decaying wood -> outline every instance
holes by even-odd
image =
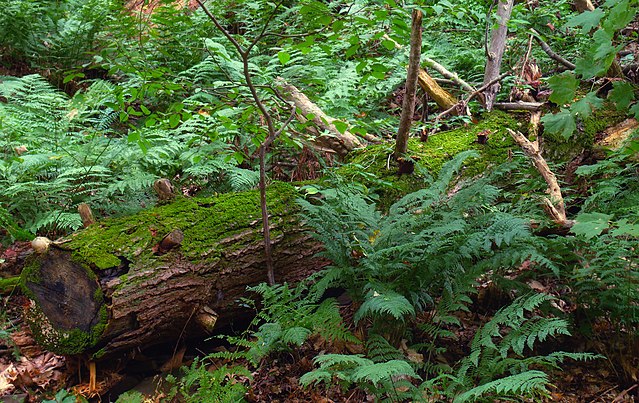
[[[78,206],[78,212],[81,218],[83,225],[84,229],[85,228],[94,223],[95,221],[92,211],[88,204],[84,203],[80,203]]]
[[[528,132],[530,137],[534,138],[533,145],[538,151],[540,153],[542,152],[542,148],[543,142],[542,144],[541,138],[539,134],[539,127],[541,119],[541,111],[533,111],[531,114],[528,127]]]
[[[533,143],[531,142],[520,132],[507,129],[507,130],[516,143],[521,147],[524,152],[531,160],[534,166],[544,179],[548,186],[548,191],[550,198],[544,197],[543,201],[545,209],[554,222],[563,227],[568,227],[572,225],[572,222],[568,221],[566,217],[565,206],[560,187],[555,175],[550,169],[547,163]]]
[[[520,101],[518,102],[496,102],[492,105],[495,109],[521,111],[538,111],[545,104],[540,102],[526,102]]]
[[[180,245],[184,239],[184,233],[179,229],[174,229],[162,239],[158,245],[158,253],[165,253],[176,247]]]
[[[593,11],[595,8],[591,0],[575,0],[574,3],[573,3],[577,11],[581,12],[588,11]]]
[[[398,159],[406,153],[408,139],[414,113],[416,98],[416,89],[420,67],[421,50],[422,40],[422,33],[421,29],[423,16],[421,11],[417,9],[413,9],[412,16],[409,63],[405,88],[405,91],[394,153],[395,158]]]
[[[286,99],[294,104],[298,111],[297,118],[302,122],[306,122],[308,117],[312,117],[312,121],[320,130],[330,132],[330,136],[319,133],[315,140],[322,148],[332,150],[342,156],[355,149],[363,146],[359,138],[347,130],[342,133],[337,129],[334,123],[337,119],[328,116],[302,92],[294,86],[279,80],[278,85]],[[381,141],[376,137],[368,134],[363,138],[371,142],[377,142]]]
[[[62,354],[88,353],[96,358],[168,341],[173,343],[183,331],[185,338],[209,334],[215,327],[226,327],[247,311],[238,301],[246,295],[246,287],[266,281],[265,259],[262,244],[259,195],[256,190],[206,199],[180,199],[131,216],[104,220],[78,232],[60,247],[49,247],[46,252],[34,254],[22,273],[25,294],[31,299],[25,318],[38,342],[52,352]],[[289,185],[279,184],[269,190],[269,208],[273,238],[273,259],[276,276],[280,281],[297,282],[323,267],[327,263],[314,255],[322,248],[298,221],[297,192]],[[158,254],[155,246],[168,243],[175,245]]]
[[[465,81],[460,78],[455,72],[451,72],[442,65],[438,63],[434,60],[426,57],[424,59],[424,64],[428,67],[432,68],[441,74],[445,77],[453,81],[459,85],[464,89],[470,92],[476,91],[474,87],[473,87]]]
[[[514,0],[497,0],[497,9],[496,13],[497,19],[497,26],[493,29],[490,44],[487,49],[487,59],[484,77],[484,85],[490,82],[500,75],[500,69],[502,60],[506,45],[507,33],[508,30],[507,25],[512,12]],[[488,111],[492,110],[493,104],[500,87],[499,80],[488,87],[484,92],[484,106]]]
[[[423,69],[419,69],[418,79],[418,83],[423,90],[434,100],[441,109],[448,109],[457,104],[457,99],[445,90]]]
[[[164,201],[173,199],[175,197],[174,188],[170,180],[165,178],[162,178],[155,181],[153,185],[154,190],[155,190],[159,200]]]
[[[509,75],[509,73],[504,73],[474,91],[465,98],[454,105],[450,108],[440,113],[435,119],[433,125],[434,127],[433,132],[438,131],[438,125],[440,120],[444,117],[450,114],[455,110],[460,111],[467,110],[467,106],[470,101],[474,98],[478,96],[484,91],[495,83],[501,80],[505,77]]]
[[[639,127],[639,121],[633,118],[629,118],[614,126],[609,128],[604,131],[604,137],[597,143],[614,150],[619,149],[633,132]]]

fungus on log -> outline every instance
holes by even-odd
[[[21,277],[23,291],[31,300],[24,315],[39,343],[52,352],[63,354],[89,353],[97,358],[116,352],[174,340],[184,331],[186,336],[206,335],[213,328],[230,324],[242,310],[237,300],[245,294],[246,287],[266,280],[261,228],[259,197],[257,191],[223,194],[215,198],[180,198],[172,203],[140,212],[132,216],[104,220],[76,233],[66,243],[54,243],[45,253],[33,254]],[[289,184],[275,183],[268,189],[273,239],[275,268],[279,278],[289,281],[298,281],[324,266],[325,262],[313,256],[321,248],[297,219],[296,189]]]

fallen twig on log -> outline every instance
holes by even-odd
[[[545,197],[543,199],[545,209],[553,221],[559,225],[565,227],[569,227],[573,225],[572,221],[567,220],[566,215],[564,201],[561,193],[561,189],[555,176],[535,145],[531,142],[521,133],[508,128],[507,130],[516,143],[521,147],[524,152],[531,160],[534,166],[544,179],[548,186],[548,192],[551,198]]]

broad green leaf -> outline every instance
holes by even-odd
[[[583,118],[591,116],[592,112],[597,109],[601,108],[603,105],[603,99],[597,97],[596,92],[589,92],[585,97],[578,101],[573,104],[570,109],[571,113],[580,115]]]
[[[359,44],[356,44],[351,46],[346,50],[345,55],[348,58],[356,54],[359,49]]]
[[[277,55],[280,62],[283,65],[287,64],[290,61],[291,57],[289,53],[284,51],[280,51]]]
[[[388,50],[392,50],[395,48],[395,44],[393,41],[389,40],[383,40],[382,42],[382,46],[383,46]]]
[[[549,86],[553,91],[549,98],[554,103],[561,105],[571,102],[575,96],[575,92],[579,82],[572,72],[564,72],[564,73],[551,77],[548,81]]]
[[[582,32],[587,33],[599,25],[601,19],[604,15],[604,11],[598,8],[592,11],[584,12],[573,17],[567,22],[566,26],[571,27],[582,26],[583,28]]]
[[[150,115],[151,112],[150,111],[147,107],[142,104],[140,104],[140,108],[144,115]]]
[[[348,124],[344,122],[336,120],[332,122],[336,129],[342,134],[344,134],[346,131],[348,127]]]
[[[635,103],[629,110],[630,114],[633,114],[636,119],[639,119],[639,102],[637,103]]]
[[[627,109],[630,104],[635,98],[633,86],[629,83],[625,81],[617,81],[613,83],[613,88],[608,95],[608,99],[615,103],[618,111]]]
[[[576,62],[575,73],[582,76],[583,79],[588,79],[603,74],[608,70],[621,46],[615,47],[612,43],[612,37],[601,28],[593,36],[593,41],[583,57],[579,58]]]
[[[576,124],[575,119],[571,112],[567,109],[562,109],[561,111],[555,114],[546,114],[541,120],[544,124],[544,131],[553,134],[560,134],[563,138],[568,139],[576,129]]]
[[[612,218],[612,215],[594,212],[596,213],[581,213],[576,217],[576,221],[571,230],[578,236],[582,236],[588,239],[590,239],[601,234],[602,231],[608,228],[610,219]]]
[[[594,50],[595,48],[594,56],[596,60],[603,60],[611,57],[612,55],[613,60],[616,54],[619,49],[613,46],[612,40],[612,36],[602,29],[595,32],[593,36],[594,42]]]
[[[627,219],[622,219],[616,223],[617,228],[612,231],[610,235],[617,236],[629,235],[639,237],[639,224],[635,224],[629,223]]]
[[[602,26],[610,35],[614,34],[614,32],[626,27],[635,17],[637,10],[635,7],[631,7],[628,0],[617,1],[614,7],[612,7],[607,17],[602,22]]]
[[[179,125],[180,121],[180,117],[181,118],[179,114],[173,114],[169,116],[169,124],[170,128],[175,128]]]

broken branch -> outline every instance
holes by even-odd
[[[516,143],[521,147],[524,152],[531,160],[534,166],[544,179],[548,186],[548,192],[551,198],[543,197],[544,206],[551,219],[556,223],[564,227],[568,227],[572,226],[573,222],[567,220],[566,215],[564,202],[559,184],[555,175],[550,169],[547,163],[533,143],[528,140],[522,133],[508,129],[507,130]]]

